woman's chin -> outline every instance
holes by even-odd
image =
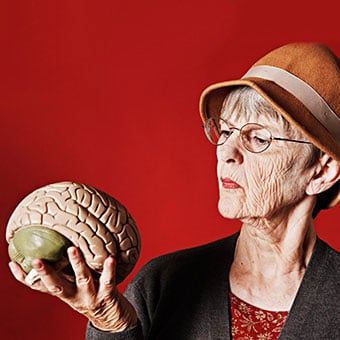
[[[227,202],[223,201],[223,203],[220,201],[219,200],[218,206],[218,210],[221,215],[225,218],[232,219],[240,219],[242,215],[241,212],[241,207],[236,205],[235,206],[235,202]]]

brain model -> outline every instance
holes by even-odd
[[[115,199],[91,186],[70,182],[62,182],[45,186],[34,191],[22,200],[11,215],[6,230],[6,238],[9,245],[9,255],[13,261],[18,262],[26,273],[32,272],[31,261],[35,258],[41,258],[56,263],[65,261],[65,249],[72,244],[80,248],[88,266],[96,273],[102,273],[104,259],[111,255],[117,260],[116,275],[117,284],[123,281],[133,268],[139,256],[140,250],[140,238],[136,224],[126,208]]]

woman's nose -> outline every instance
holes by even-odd
[[[239,164],[243,162],[243,158],[242,147],[239,135],[238,134],[234,134],[228,138],[225,142],[224,144],[217,146],[217,156],[218,160],[223,162],[230,163],[234,163]]]

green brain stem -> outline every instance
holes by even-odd
[[[25,227],[17,231],[9,243],[8,252],[11,260],[18,263],[25,272],[28,273],[32,270],[32,259],[42,259],[51,262],[57,262],[62,258],[66,250],[71,244],[69,240],[59,233],[49,228],[41,226],[28,226],[30,227]]]

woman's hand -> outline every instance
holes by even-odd
[[[25,281],[26,275],[17,263],[11,262],[9,266],[16,279],[26,285],[35,290],[48,293],[57,297],[64,301],[74,309],[87,317],[96,328],[106,331],[115,332],[122,331],[137,324],[137,316],[133,307],[124,296],[119,293],[115,284],[115,261],[111,256],[105,260],[102,273],[99,280],[95,280],[85,262],[79,250],[75,247],[69,247],[68,252],[69,260],[75,274],[75,281],[71,280],[61,272],[56,271],[53,267],[38,258],[31,263],[41,279],[30,285]]]

